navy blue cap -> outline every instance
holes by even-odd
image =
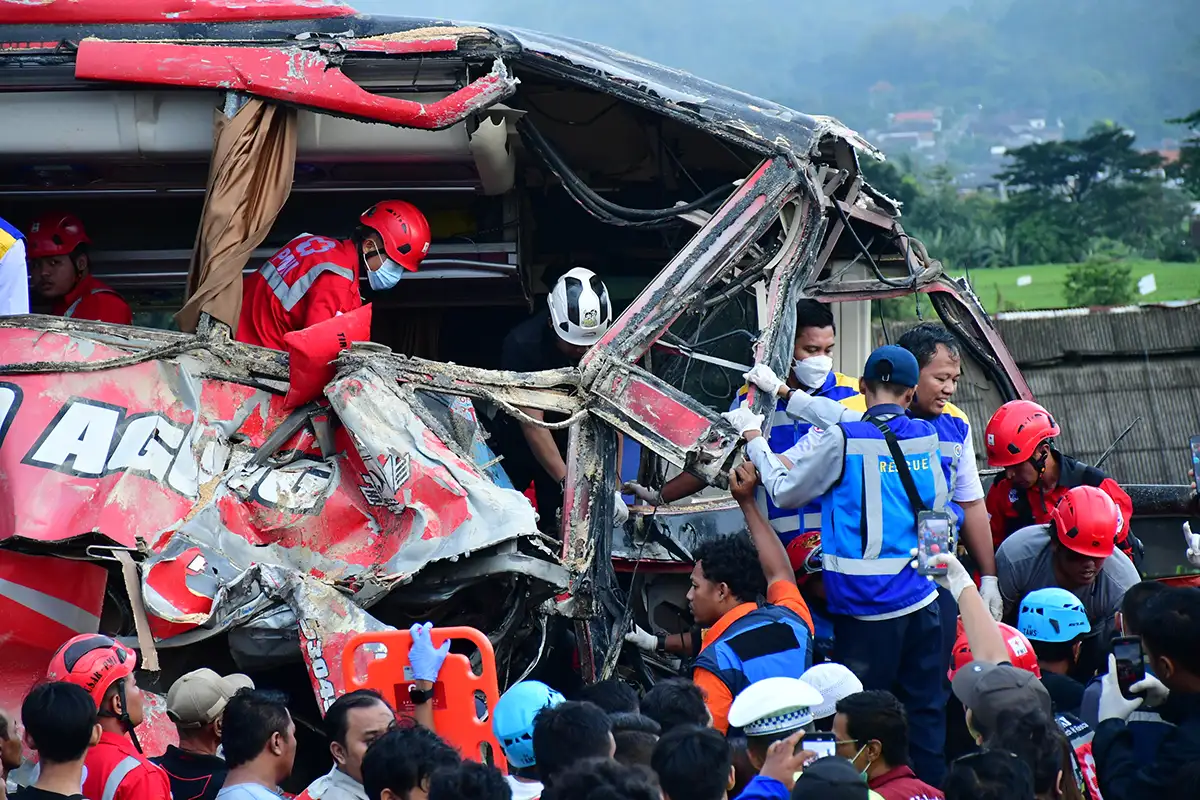
[[[884,345],[872,352],[867,361],[862,375],[863,379],[884,382],[911,388],[919,383],[919,365],[914,355],[904,348],[894,345]]]

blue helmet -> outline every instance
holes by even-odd
[[[564,696],[545,684],[535,680],[526,680],[513,685],[501,696],[492,712],[492,723],[493,731],[509,763],[518,768],[527,768],[536,765],[532,738],[535,717],[539,711],[546,707],[553,707],[564,701]]]
[[[1071,642],[1079,635],[1090,632],[1090,625],[1085,608],[1074,594],[1062,588],[1052,587],[1032,591],[1022,600],[1018,621],[1018,628],[1029,640],[1054,643]]]

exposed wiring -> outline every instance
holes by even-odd
[[[567,126],[588,126],[598,121],[620,105],[621,101],[615,100],[592,116],[584,120],[578,121],[566,120],[548,113],[541,108],[529,95],[524,98],[524,103],[541,116],[555,123]]]
[[[886,277],[882,272],[867,248],[858,235],[851,224],[849,219],[839,202],[834,199],[833,206],[835,212],[843,224],[845,230],[849,232],[861,251],[867,259],[878,280],[888,286],[897,288],[912,289],[915,284],[915,276],[910,277],[907,281],[899,281]]]
[[[602,197],[584,183],[571,169],[543,136],[532,121],[527,116],[519,123],[519,129],[526,144],[560,180],[567,191],[585,210],[605,222],[616,226],[625,227],[653,228],[680,224],[679,215],[706,207],[718,200],[724,200],[735,187],[732,183],[726,184],[689,203],[662,209],[638,209],[621,206]]]

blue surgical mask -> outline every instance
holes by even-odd
[[[373,271],[368,267],[368,283],[373,290],[381,291],[390,289],[397,285],[403,276],[405,271],[400,265],[389,258],[383,253],[377,250],[376,254],[383,259],[381,265]]]

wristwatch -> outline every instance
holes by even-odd
[[[418,689],[415,684],[409,684],[408,688],[409,698],[414,705],[422,705],[427,703],[434,698],[434,689],[424,690]]]
[[[656,637],[656,652],[665,652],[666,650],[667,633],[658,633]]]

